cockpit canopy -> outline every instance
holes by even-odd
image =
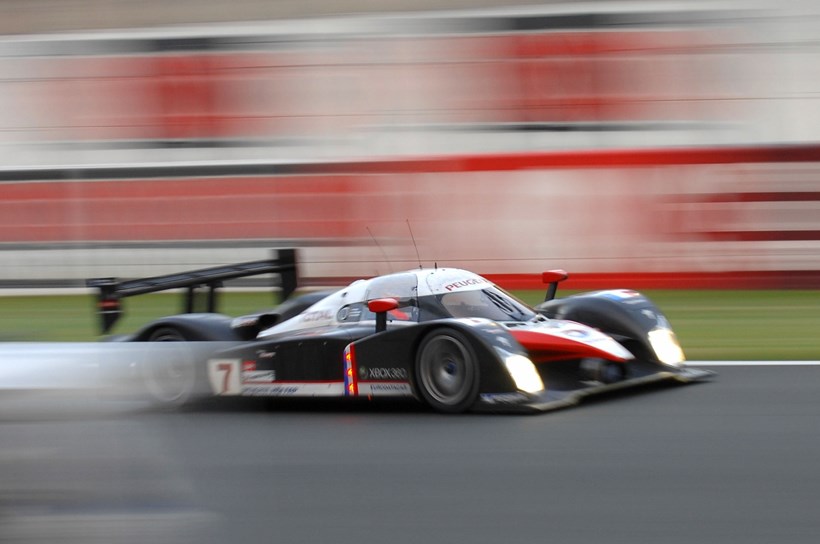
[[[295,330],[310,330],[322,327],[350,325],[362,322],[375,321],[376,315],[368,309],[367,301],[390,298],[397,301],[398,306],[386,314],[389,323],[414,323],[446,318],[481,318],[502,322],[514,322],[528,321],[536,317],[537,313],[525,304],[484,278],[468,271],[456,269],[419,269],[358,281],[318,302],[294,318],[260,333],[260,337]]]
[[[405,321],[423,321],[447,317],[464,318],[482,318],[498,321],[526,321],[532,319],[537,314],[526,305],[485,279],[469,272],[452,269],[442,269],[429,271],[414,271],[379,277],[371,280],[365,294],[365,300],[385,298],[395,298],[400,307],[391,313],[391,318]],[[363,315],[364,319],[372,317]]]

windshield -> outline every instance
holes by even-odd
[[[453,317],[474,317],[490,319],[496,321],[528,321],[536,317],[536,313],[524,304],[495,286],[480,290],[469,290],[443,294],[439,296],[440,302]]]

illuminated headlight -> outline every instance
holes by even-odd
[[[681,347],[675,335],[671,330],[662,328],[652,330],[648,334],[648,339],[659,361],[669,365],[677,365],[685,361],[685,357]]]
[[[526,357],[522,355],[512,354],[506,354],[504,357],[504,363],[517,388],[522,391],[529,393],[534,393],[544,390],[544,385],[533,363]]]

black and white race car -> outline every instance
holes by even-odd
[[[664,314],[643,295],[629,290],[608,290],[554,299],[557,283],[567,277],[563,270],[543,273],[549,287],[546,301],[532,308],[481,276],[465,270],[450,268],[422,268],[356,281],[343,289],[292,296],[297,280],[295,251],[282,249],[276,259],[123,282],[111,278],[91,280],[87,284],[99,289],[98,306],[107,331],[121,313],[120,298],[179,287],[187,288],[187,312],[153,321],[135,334],[118,338],[122,341],[151,342],[157,341],[198,342],[198,361],[185,363],[153,361],[139,372],[157,401],[179,405],[199,395],[297,397],[408,397],[418,399],[438,411],[452,413],[474,410],[507,411],[543,411],[573,404],[591,394],[661,381],[691,382],[707,377],[710,372],[686,367],[683,352]],[[264,273],[277,273],[286,300],[271,311],[235,318],[215,313],[216,291],[223,280]],[[207,311],[193,313],[195,296],[200,288],[207,288]]]

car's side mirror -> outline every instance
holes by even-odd
[[[543,272],[542,275],[542,282],[549,285],[544,302],[552,300],[556,297],[558,284],[568,278],[568,273],[564,270],[556,269]]]
[[[376,314],[376,333],[381,332],[386,330],[387,316],[387,312],[397,309],[399,305],[397,300],[393,298],[382,298],[368,301],[367,306],[370,311]]]

